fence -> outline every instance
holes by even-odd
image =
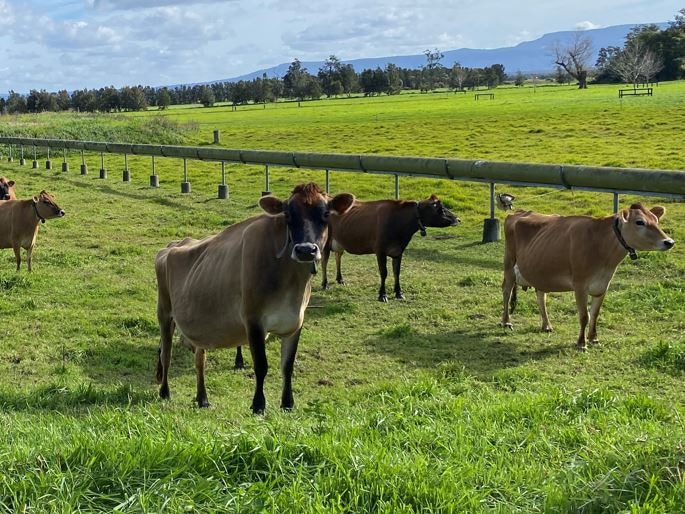
[[[184,179],[180,186],[183,194],[191,191],[186,172],[186,159],[218,162],[222,164],[222,181],[219,187],[219,198],[225,198],[226,188],[223,166],[226,162],[253,165],[263,165],[265,169],[265,193],[269,193],[269,167],[304,168],[325,170],[327,191],[330,171],[340,171],[395,175],[395,196],[399,197],[399,176],[424,177],[490,183],[490,219],[485,221],[483,242],[499,239],[499,227],[495,213],[494,184],[505,184],[603,192],[614,194],[614,212],[618,211],[619,194],[635,194],[685,199],[685,171],[657,170],[507,162],[496,161],[347,154],[232,149],[226,148],[116,143],[0,136],[0,144],[8,144],[11,158],[13,146],[18,146],[23,159],[24,147],[37,148],[48,148],[48,162],[50,149],[59,149],[64,156],[67,149],[81,151],[83,172],[85,164],[84,151],[100,153],[102,165],[100,177],[105,178],[104,153],[124,154],[125,160],[128,155],[153,156],[153,172],[150,178],[150,186],[158,185],[154,169],[154,156],[179,158],[184,160]]]

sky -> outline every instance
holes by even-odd
[[[423,53],[425,49],[494,48],[513,46],[551,32],[605,27],[613,25],[672,21],[684,3],[671,0],[527,0],[523,2],[511,0],[194,0],[0,0],[0,93],[13,91],[25,93],[32,89],[53,91],[133,85],[157,86],[211,81],[234,77],[298,59],[302,61],[324,60],[332,54],[342,60]]]

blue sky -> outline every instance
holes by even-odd
[[[552,32],[615,25],[670,21],[684,5],[680,2],[661,0],[577,0],[573,1],[527,0],[523,2],[508,0],[306,0],[157,0],[0,0],[0,93],[12,90],[24,93],[32,89],[46,89],[50,91],[130,85],[160,85],[209,81],[232,77],[293,60],[322,60],[333,54],[343,60],[348,59],[422,53],[425,49],[490,48],[509,46]]]

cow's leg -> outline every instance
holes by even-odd
[[[205,385],[206,350],[204,348],[196,347],[195,350],[195,363],[196,369],[197,389],[196,400],[199,408],[204,408],[211,406],[208,401]]]
[[[32,256],[34,248],[34,245],[31,245],[30,247],[26,249],[27,263],[27,269],[30,273],[32,270]]]
[[[263,388],[264,380],[268,370],[268,366],[265,349],[265,339],[266,335],[264,330],[260,323],[256,322],[252,322],[248,324],[248,337],[255,375],[255,391],[251,408],[254,414],[263,414],[266,403]]]
[[[537,301],[542,322],[541,330],[545,332],[552,332],[552,328],[549,321],[547,312],[546,303],[546,293],[542,291],[536,289]]]
[[[400,280],[400,270],[401,266],[402,254],[396,257],[392,257],[392,263],[394,279],[394,288],[395,298],[399,299],[403,299],[405,298],[401,291]]]
[[[597,321],[600,309],[604,300],[606,293],[598,296],[594,296],[591,303],[590,310],[590,316],[588,334],[588,341],[592,344],[599,344],[597,336]]]
[[[324,291],[328,288],[327,269],[328,261],[330,256],[331,246],[329,241],[324,246],[322,253],[321,265],[322,273],[322,282],[321,286]]]
[[[344,280],[341,271],[341,262],[342,256],[344,252],[342,251],[338,251],[340,252],[335,252],[336,266],[336,282],[341,285],[344,285]]]
[[[14,254],[15,254],[16,266],[16,271],[20,271],[21,256],[20,251],[21,253],[21,246],[16,245],[18,246],[13,246]]]
[[[234,364],[235,369],[244,369],[244,361],[241,346],[238,346],[236,350],[236,354]]]
[[[380,285],[378,293],[378,300],[382,302],[387,302],[387,297],[385,284],[387,276],[387,258],[385,254],[377,254],[377,260],[380,277]]]
[[[583,351],[587,349],[586,345],[585,332],[589,318],[587,306],[587,300],[588,296],[586,291],[583,289],[575,289],[575,296],[579,319],[580,327],[579,336],[576,345],[578,349]]]
[[[158,354],[158,359],[156,376],[158,384],[161,384],[159,394],[162,399],[170,399],[170,392],[168,382],[168,373],[170,364],[172,348],[172,339],[175,325],[172,318],[158,308],[158,318],[160,329],[160,346]]]
[[[292,335],[282,338],[281,349],[281,368],[283,380],[281,407],[284,410],[291,410],[294,406],[294,401],[292,391],[292,377],[294,365],[301,329],[301,328]]]
[[[513,307],[510,312],[510,304],[513,300],[512,296],[516,285],[516,279],[513,267],[513,263],[509,263],[507,258],[505,256],[504,273],[504,277],[502,285],[503,301],[503,310],[501,322],[501,326],[505,328],[514,329],[510,319],[510,314],[513,310]]]

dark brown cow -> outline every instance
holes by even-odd
[[[356,201],[350,209],[342,215],[332,214],[330,218],[330,235],[323,254],[322,266],[323,270],[322,286],[325,290],[328,286],[327,273],[327,265],[331,250],[336,253],[336,282],[344,284],[341,272],[341,258],[344,251],[354,254],[376,254],[381,281],[378,296],[379,301],[386,302],[387,298],[385,283],[387,276],[387,257],[391,257],[394,277],[394,292],[396,298],[403,299],[399,277],[403,252],[416,232],[420,231],[424,237],[426,227],[445,227],[458,225],[460,221],[453,213],[446,209],[436,195],[432,195],[429,199],[421,201],[384,200],[363,202]]]
[[[293,367],[305,311],[310,297],[312,272],[327,236],[329,212],[344,213],[354,200],[353,195],[342,193],[329,200],[315,183],[297,186],[288,200],[283,201],[271,196],[262,197],[258,203],[269,214],[263,214],[228,227],[219,233],[201,240],[188,239],[173,243],[158,253],[156,260],[156,272],[158,284],[158,302],[157,311],[161,334],[157,379],[161,383],[160,396],[165,399],[170,397],[168,378],[173,330],[177,328],[186,343],[194,347],[197,373],[197,403],[201,408],[209,405],[204,382],[205,353],[209,349],[249,344],[254,365],[256,386],[251,408],[255,414],[265,410],[263,384],[267,371],[265,340],[270,332],[281,337],[281,368],[283,376],[281,407],[290,410],[294,404],[291,386]]]
[[[574,291],[580,322],[580,333],[576,344],[579,349],[586,349],[585,329],[590,321],[587,339],[592,343],[597,343],[596,325],[600,309],[612,278],[620,262],[628,255],[633,259],[637,258],[635,250],[669,250],[675,242],[660,229],[658,222],[665,212],[664,207],[656,206],[647,211],[641,204],[633,204],[630,208],[614,216],[603,217],[543,215],[529,211],[518,211],[505,219],[505,242],[502,326],[511,328],[510,315],[516,305],[516,286],[532,287],[536,290],[543,331],[552,331],[546,311],[546,292]],[[588,296],[593,297],[588,317]]]
[[[0,248],[13,248],[15,254],[17,270],[20,269],[21,258],[20,251],[22,247],[26,250],[28,271],[32,271],[32,255],[40,225],[48,219],[61,217],[66,214],[56,203],[54,197],[46,191],[42,191],[39,195],[27,200],[9,200],[0,202]]]
[[[0,201],[13,200],[17,198],[16,195],[14,185],[15,187],[15,181],[6,179],[6,177],[0,177]]]

